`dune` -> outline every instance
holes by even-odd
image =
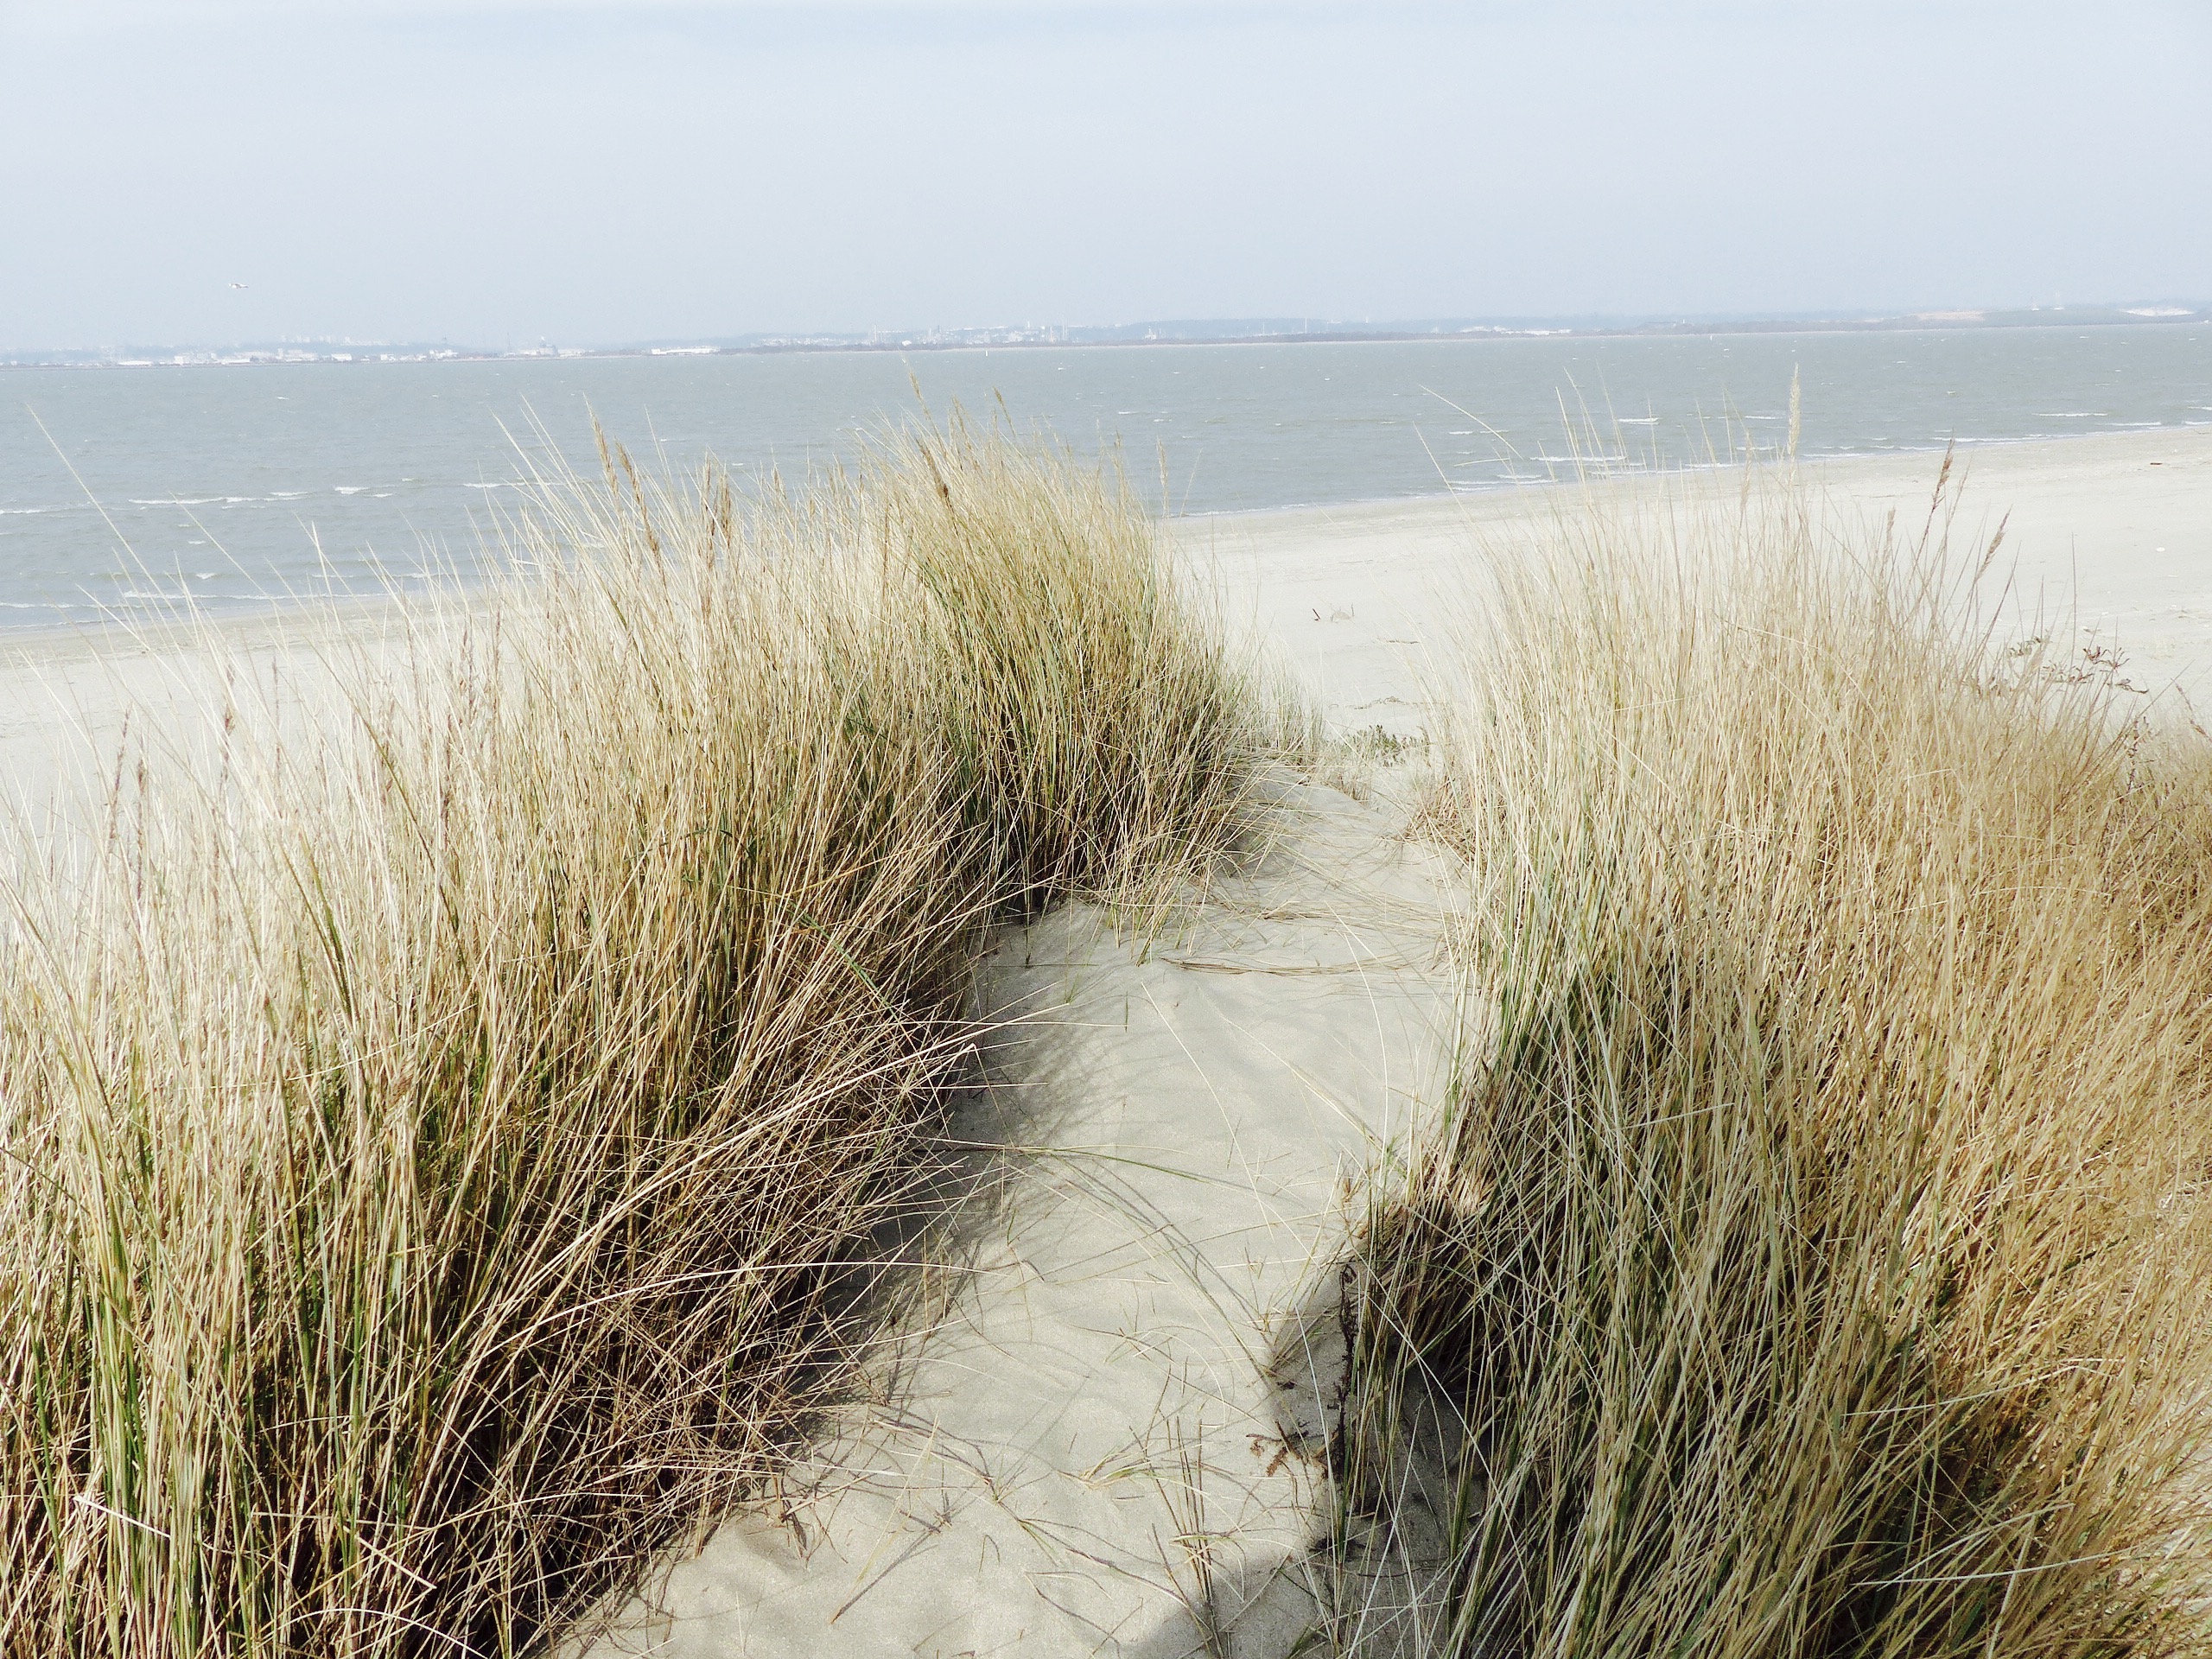
[[[1256,765],[1303,750],[1304,723],[1264,692],[1115,480],[958,423],[882,448],[804,494],[741,504],[721,473],[651,480],[611,449],[600,481],[551,480],[512,525],[518,564],[485,591],[359,632],[328,613],[295,635],[136,642],[120,660],[50,659],[60,695],[77,688],[91,778],[10,881],[0,1046],[8,1102],[0,1173],[0,1344],[10,1356],[0,1404],[0,1623],[22,1647],[67,1646],[92,1618],[132,1650],[199,1652],[213,1630],[276,1651],[379,1652],[428,1630],[474,1651],[534,1646],[701,1515],[724,1511],[776,1465],[851,1367],[864,1287],[974,1047],[965,994],[993,929],[1077,895],[1147,914],[1148,885],[1206,860],[1247,823]]]
[[[777,1491],[656,1560],[564,1644],[569,1654],[1287,1654],[1317,1625],[1342,1649],[1389,1650],[1387,1598],[1338,1608],[1313,1554],[1332,1522],[1324,1452],[1345,1372],[1338,1275],[1374,1172],[1391,1166],[1440,1105],[1459,1024],[1446,952],[1449,880],[1408,830],[1456,598],[1476,576],[1478,547],[1510,550],[1592,493],[1634,496],[1648,481],[1599,480],[1445,499],[1205,517],[1173,526],[1176,546],[1302,677],[1334,741],[1321,766],[1271,785],[1262,842],[1232,868],[1185,887],[1157,930],[1095,905],[1071,904],[995,938],[970,997],[998,1030],[940,1145],[951,1222],[866,1380],[779,1480]],[[1999,528],[2009,629],[2049,636],[2058,657],[2101,650],[2142,695],[2193,691],[2212,667],[2212,428],[1985,448],[1967,454],[1959,539]],[[97,750],[149,698],[189,720],[203,696],[190,642],[79,638],[13,643],[0,687],[0,754],[33,797],[56,772],[54,709],[67,704]],[[1804,464],[1838,520],[1924,514],[1942,458],[1916,454]],[[232,631],[243,659],[281,680],[329,644],[264,622]]]
[[[899,1355],[885,1399],[802,1466],[779,1504],[733,1521],[657,1576],[585,1649],[595,1654],[845,1652],[1287,1655],[1322,1631],[1325,1651],[1393,1652],[1416,1635],[1384,1580],[1421,1564],[1382,1560],[1353,1599],[1314,1554],[1333,1522],[1318,1454],[1344,1371],[1336,1281],[1366,1177],[1408,1153],[1410,1135],[1438,1106],[1457,1027],[1444,948],[1449,880],[1405,831],[1421,765],[1411,747],[1366,766],[1364,799],[1311,781],[1286,793],[1278,838],[1252,868],[1199,894],[1186,934],[1145,950],[1071,909],[1002,943],[983,995],[1027,1016],[999,1052],[968,1134],[1005,1174],[980,1225],[988,1238],[944,1308]],[[1592,494],[1620,501],[1648,495],[1649,480],[1622,480],[1422,501],[1212,517],[1177,527],[1186,556],[1211,569],[1320,697],[1332,731],[1418,740],[1478,546],[1508,553]],[[1965,456],[1954,534],[1962,547],[2005,531],[1998,570],[2012,626],[2077,630],[2059,649],[2117,648],[2145,693],[2192,684],[2212,662],[2212,429],[1992,448]],[[1925,518],[1944,458],[1921,453],[1806,467],[1839,527]]]
[[[1374,1536],[1399,1539],[1427,1577],[1414,1652],[1443,1655],[1721,1652],[1787,1659],[2016,1659],[2057,1654],[2181,1659],[2212,1644],[2204,1459],[2212,1443],[2212,1217],[2201,1195],[2212,1156],[2212,748],[2179,698],[2145,703],[2117,638],[2019,626],[2012,608],[1965,584],[1987,543],[1929,507],[1838,540],[1832,502],[1770,477],[1634,504],[1592,502],[1494,575],[1484,637],[1461,656],[1422,831],[1458,855],[1468,1060],[1406,1171],[1380,1180],[1351,1251],[1351,1379],[1335,1444],[1342,1519],[1315,1554],[1348,1577]]]

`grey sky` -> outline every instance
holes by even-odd
[[[804,4],[358,0],[0,0],[0,348],[301,337],[579,343],[788,329],[1302,314],[1347,317],[1787,310],[2212,296],[2212,13],[2203,0],[1529,3]]]

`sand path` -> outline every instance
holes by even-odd
[[[977,1212],[964,1282],[934,1330],[904,1350],[893,1397],[809,1459],[776,1503],[731,1521],[628,1606],[597,1655],[1284,1654],[1319,1614],[1302,1571],[1322,1505],[1323,1403],[1337,1354],[1332,1267],[1356,1182],[1437,1090],[1445,987],[1433,870],[1398,834],[1401,812],[1294,784],[1276,804],[1281,836],[1250,868],[1217,885],[1194,922],[1145,944],[1115,936],[1096,912],[1074,906],[1003,939],[982,976],[987,999],[1024,1017],[989,1057],[989,1077],[952,1131],[1000,1173],[994,1198]]]

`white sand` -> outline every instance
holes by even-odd
[[[197,772],[213,765],[224,746],[223,715],[226,703],[287,732],[301,721],[327,721],[341,697],[339,666],[394,661],[405,648],[400,613],[391,606],[363,602],[336,610],[233,620],[213,626],[18,632],[0,639],[0,808],[14,808],[37,823],[57,800],[97,796],[111,780],[124,734],[148,741],[153,753]]]
[[[1958,450],[1954,548],[1966,553],[2005,524],[2005,539],[1993,575],[2009,580],[2010,622],[2016,631],[2094,635],[2126,653],[2128,676],[2148,693],[2180,683],[2199,699],[2212,664],[2212,426]],[[1219,570],[1236,602],[1321,691],[1340,730],[1374,725],[1404,733],[1421,726],[1418,667],[1426,652],[1448,645],[1441,622],[1481,543],[1502,545],[1573,503],[1573,490],[1536,486],[1442,499],[1228,515],[1185,521],[1178,536],[1192,555]],[[1922,453],[1809,464],[1803,469],[1839,522],[1880,522],[1893,509],[1902,526],[1923,524],[1942,456]],[[1633,480],[1594,493],[1632,496],[1649,486]]]
[[[952,1128],[1004,1169],[1003,1188],[979,1210],[972,1267],[942,1323],[900,1352],[889,1400],[804,1463],[774,1503],[730,1522],[627,1607],[599,1655],[1119,1654],[1168,1656],[1203,1651],[1210,1623],[1232,1653],[1284,1654],[1317,1614],[1303,1572],[1319,1510],[1326,1395],[1338,1356],[1333,1265],[1354,1185],[1437,1089],[1443,991],[1437,897],[1425,856],[1396,838],[1397,816],[1324,789],[1292,787],[1281,803],[1285,837],[1253,870],[1220,886],[1195,925],[1141,950],[1075,906],[1007,938],[983,975],[987,997],[1033,1016],[992,1058],[992,1083]]]
[[[877,1409],[856,1412],[794,1472],[782,1501],[732,1519],[617,1613],[598,1653],[839,1654],[1282,1654],[1316,1614],[1299,1567],[1319,1526],[1320,1402],[1328,1385],[1328,1266],[1344,1244],[1351,1183],[1438,1097],[1449,1017],[1436,870],[1399,838],[1402,811],[1307,785],[1286,792],[1278,846],[1147,954],[1077,909],[1007,938],[982,978],[986,1000],[1029,1016],[992,1058],[992,1086],[957,1127],[1004,1188],[941,1324],[903,1344]],[[2197,683],[2212,667],[2212,428],[1974,450],[1961,532],[2010,512],[2006,559],[2019,605],[2127,653],[2138,684]],[[1497,543],[1560,506],[1558,493],[1534,489],[1452,499],[1224,517],[1182,524],[1177,535],[1321,693],[1334,728],[1417,732],[1428,720],[1419,671],[1478,538]],[[98,744],[111,744],[132,700],[151,698],[203,728],[207,681],[174,646],[83,640],[19,645],[0,678],[0,747],[13,780],[35,795],[51,776],[57,684]],[[1813,468],[1840,514],[1923,516],[1939,458],[1916,454]],[[251,672],[312,679],[313,644],[251,628],[236,634]]]

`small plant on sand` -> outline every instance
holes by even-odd
[[[0,1642],[8,1655],[505,1655],[529,1648],[760,1478],[850,1352],[852,1289],[967,1041],[967,968],[986,928],[1070,894],[1110,894],[1225,844],[1272,728],[1208,610],[1181,588],[1147,519],[1111,478],[960,424],[880,448],[808,492],[741,502],[711,467],[686,484],[650,480],[612,451],[601,485],[546,478],[502,531],[510,572],[489,592],[404,615],[398,643],[341,672],[331,715],[304,734],[241,702],[217,773],[180,779],[137,766],[54,873],[15,881],[0,1021]]]

